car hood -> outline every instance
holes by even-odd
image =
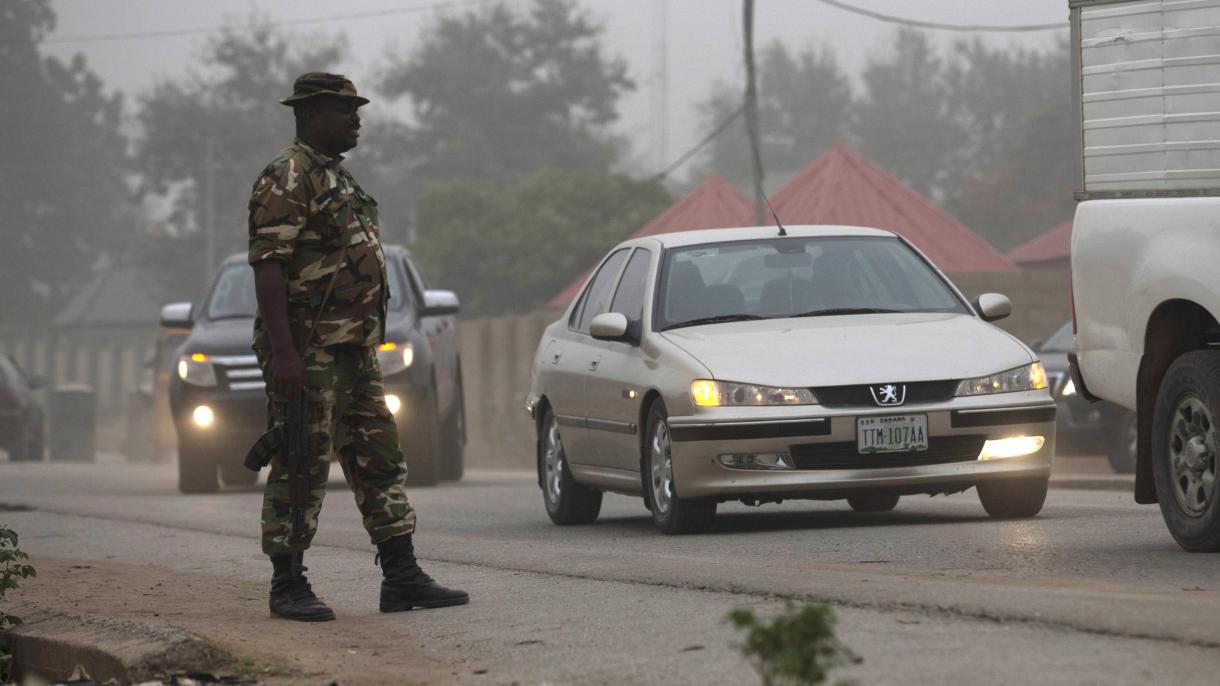
[[[659,334],[697,359],[718,379],[771,385],[809,387],[972,378],[1022,366],[1035,360],[1026,347],[1011,335],[970,315],[937,313],[909,313],[794,318],[707,325],[674,330]]]
[[[183,353],[203,353],[211,355],[239,355],[252,354],[253,318],[234,318],[232,319],[197,321],[183,347]]]

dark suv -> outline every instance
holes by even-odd
[[[45,440],[45,414],[43,406],[33,392],[44,384],[39,377],[28,378],[12,357],[0,352],[0,445],[8,454],[11,461],[33,460],[38,462],[43,459]]]
[[[177,351],[176,373],[171,376],[169,398],[178,438],[179,489],[185,494],[216,491],[218,474],[227,485],[251,485],[258,477],[241,464],[247,450],[266,428],[266,400],[262,375],[251,347],[253,321],[257,308],[253,271],[242,252],[224,260],[199,308],[189,303],[174,303],[162,307],[162,326],[191,328],[190,334]],[[464,402],[455,317],[459,307],[458,297],[450,291],[427,290],[423,279],[404,247],[385,245],[390,298],[386,327],[386,343],[377,349],[385,386],[386,400],[397,421],[408,470],[408,485],[431,486],[443,479],[457,480],[462,477],[465,440]]]

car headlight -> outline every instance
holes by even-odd
[[[691,383],[691,395],[695,405],[702,407],[733,406],[763,406],[804,405],[817,404],[813,392],[806,388],[795,388],[775,387],[701,379],[697,379]]]
[[[186,383],[198,386],[217,386],[217,381],[213,366],[206,354],[195,353],[190,355],[184,355],[180,357],[177,367],[178,376]]]
[[[401,343],[393,342],[387,342],[377,347],[378,360],[383,376],[390,375],[411,367],[414,361],[414,350],[412,344],[408,342]]]
[[[1047,377],[1041,362],[1035,362],[1029,365],[987,376],[971,379],[967,379],[960,382],[956,392],[956,396],[969,396],[1044,389],[1048,387]]]

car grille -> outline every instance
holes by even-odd
[[[262,372],[257,363],[257,357],[253,355],[234,355],[232,356],[213,356],[211,360],[218,375],[224,379],[229,389],[234,391],[259,390],[265,387]]]
[[[932,437],[929,441],[929,447],[926,451],[859,454],[856,442],[843,442],[796,445],[790,446],[790,453],[796,469],[814,470],[869,469],[918,466],[973,461],[977,459],[986,441],[986,436],[962,436]]]
[[[816,387],[812,389],[819,402],[824,406],[831,407],[877,406],[870,392],[870,385],[851,385],[846,386]],[[905,404],[937,402],[947,401],[953,397],[960,381],[956,380],[939,380],[935,381],[906,383],[906,393]]]

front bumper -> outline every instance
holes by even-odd
[[[903,494],[956,492],[990,479],[1049,478],[1055,449],[1055,406],[1045,391],[958,399],[934,405],[910,405],[898,408],[787,408],[766,418],[723,407],[705,415],[669,418],[675,493],[684,498],[748,499],[753,498],[837,498],[863,490],[885,490]],[[855,453],[857,417],[925,414],[931,446],[925,453],[891,454],[889,459]],[[981,450],[985,441],[1018,436],[1043,436],[1046,443],[1035,453],[1019,457],[979,460],[974,446]],[[719,463],[720,454],[789,453],[800,469],[732,469]],[[832,456],[833,460],[808,460],[809,455]]]

